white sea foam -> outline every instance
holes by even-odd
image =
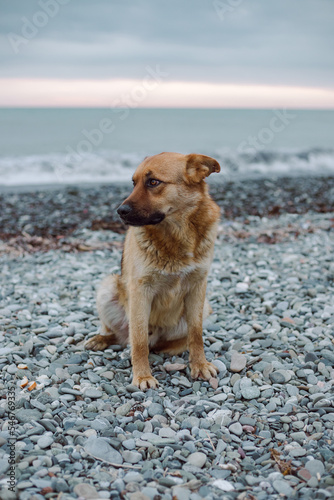
[[[7,186],[56,184],[99,183],[107,183],[130,182],[133,173],[143,158],[142,154],[101,151],[97,153],[73,156],[58,154],[49,154],[28,156],[4,157],[0,158],[0,185]],[[235,151],[226,149],[221,149],[209,153],[221,163],[221,173],[217,176],[212,176],[212,182],[227,180],[231,178],[246,177],[257,175],[265,176],[300,175],[334,175],[334,149],[284,150],[265,150],[240,154]]]

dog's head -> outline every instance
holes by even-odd
[[[207,156],[196,154],[185,155],[176,153],[162,153],[147,158],[140,164],[133,176],[134,189],[130,195],[119,207],[117,211],[124,222],[133,226],[155,225],[161,222],[166,218],[177,212],[184,211],[195,205],[202,198],[204,191],[204,179],[214,172],[220,172],[220,164],[212,158]]]

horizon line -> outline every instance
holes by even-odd
[[[69,80],[30,78],[0,78],[0,107],[17,108],[57,108],[61,107],[80,108],[112,108],[141,109],[168,108],[187,109],[191,108],[206,109],[267,109],[278,108],[301,109],[334,109],[334,89],[295,86],[234,84],[203,82],[183,82],[164,80],[160,75],[139,80],[129,79],[91,80],[75,79]]]
[[[238,107],[234,106],[175,106],[168,105],[152,106],[139,106],[135,107],[127,106],[90,105],[59,105],[55,104],[45,105],[0,105],[0,109],[51,109],[109,109],[114,110],[118,109],[123,110],[129,109],[134,110],[152,110],[154,109],[159,110],[163,109],[170,110],[261,110],[265,111],[266,110],[281,109],[301,111],[334,111],[334,107],[304,107],[300,106],[296,107],[284,106],[242,106]]]

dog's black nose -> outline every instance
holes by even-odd
[[[117,209],[117,213],[122,217],[125,217],[130,213],[132,209],[130,205],[125,204],[124,206],[123,204]]]

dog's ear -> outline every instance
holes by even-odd
[[[191,183],[197,183],[201,182],[204,178],[209,176],[212,172],[220,172],[220,166],[218,162],[214,159],[208,156],[197,154],[190,154],[185,158],[187,159],[186,168],[186,180]]]

